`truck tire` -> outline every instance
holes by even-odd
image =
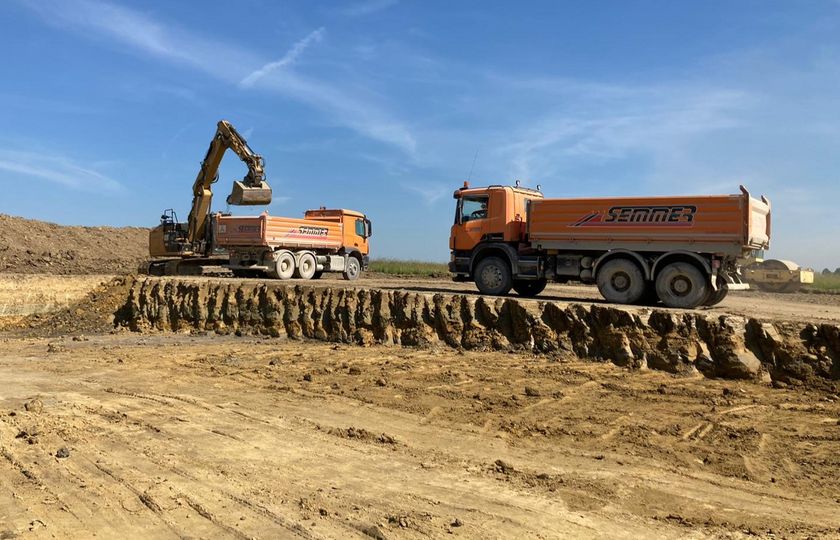
[[[711,289],[707,299],[703,305],[711,307],[716,305],[723,301],[728,294],[729,290],[727,286],[724,284],[718,286],[717,290],[711,291]]]
[[[499,257],[492,256],[481,260],[475,268],[474,279],[477,287],[482,294],[494,295],[499,296],[505,295],[511,290],[513,283],[510,266],[508,262]]]
[[[343,273],[344,280],[352,281],[357,280],[359,276],[361,271],[361,265],[358,258],[352,256],[348,256],[345,269]]]
[[[657,295],[667,307],[689,309],[698,307],[706,301],[710,290],[708,279],[700,269],[690,263],[682,262],[667,264],[656,277],[656,287]]]
[[[722,302],[728,294],[729,290],[725,274],[719,272],[717,279],[717,289],[713,290],[709,287],[709,293],[707,298],[703,305],[709,307],[714,306]]]
[[[641,270],[635,262],[624,258],[614,258],[597,267],[596,281],[600,292],[606,300],[613,303],[630,304],[638,303],[643,298],[646,288],[646,283]]]
[[[546,278],[533,281],[531,280],[513,281],[513,288],[519,296],[526,297],[534,297],[541,293],[545,288],[547,284]]]
[[[282,280],[288,280],[295,274],[295,259],[292,253],[288,251],[283,251],[275,255],[274,271],[272,272],[272,276]]]
[[[302,253],[298,259],[296,268],[294,273],[295,277],[308,280],[311,279],[317,270],[317,265],[315,257],[310,253]]]
[[[324,272],[322,271],[317,271],[313,274],[312,279],[320,279],[323,275]]]

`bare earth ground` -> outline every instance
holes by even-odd
[[[519,355],[349,347],[313,342],[209,336],[121,334],[52,341],[8,337],[0,354],[0,377],[4,382],[0,412],[0,535],[38,538],[99,537],[301,537],[318,538],[375,537],[574,538],[840,537],[840,404],[838,397],[698,378],[682,379],[656,372],[631,372],[609,365]],[[55,457],[64,448],[70,457]]]
[[[71,309],[60,327],[68,335],[59,338],[27,337],[17,331],[0,335],[0,538],[124,537],[272,538],[276,537],[347,538],[490,537],[589,538],[840,538],[840,395],[639,371],[561,357],[349,346],[281,339],[127,333],[79,335],[72,324],[87,315]],[[801,321],[840,321],[840,296],[744,294],[730,296],[716,311]],[[20,293],[51,302],[51,296],[96,287],[99,278],[45,277],[20,286]],[[359,281],[358,286],[436,292],[474,292],[471,284],[376,277]],[[598,301],[595,288],[551,286],[540,299],[559,301]],[[41,311],[36,301],[18,302],[14,289],[21,276],[0,275],[0,301]],[[346,281],[325,279],[322,286],[345,286]]]

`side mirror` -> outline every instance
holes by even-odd
[[[365,227],[366,231],[365,238],[368,238],[372,236],[372,224],[370,220],[369,219],[365,219]]]

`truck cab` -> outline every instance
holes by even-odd
[[[372,228],[371,221],[361,212],[345,209],[327,209],[322,207],[315,210],[307,210],[304,215],[304,219],[320,221],[334,221],[342,224],[343,236],[342,244],[348,252],[356,251],[361,255],[364,262],[363,265],[366,269],[369,252],[369,239],[372,234]]]
[[[541,191],[515,186],[492,185],[485,187],[472,188],[465,182],[463,187],[453,192],[456,203],[455,219],[451,229],[450,240],[451,257],[449,267],[450,271],[462,279],[468,278],[472,271],[471,262],[482,244],[490,245],[502,243],[514,252],[518,250],[519,244],[525,240],[529,201],[543,198]]]

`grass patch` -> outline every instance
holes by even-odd
[[[816,273],[814,279],[814,283],[809,285],[808,288],[825,291],[836,291],[840,292],[840,275],[836,274],[832,274],[824,275],[820,273]]]
[[[447,265],[443,263],[437,263],[407,260],[383,259],[370,260],[369,270],[373,272],[395,275],[403,275],[433,277],[445,277],[449,276]]]

